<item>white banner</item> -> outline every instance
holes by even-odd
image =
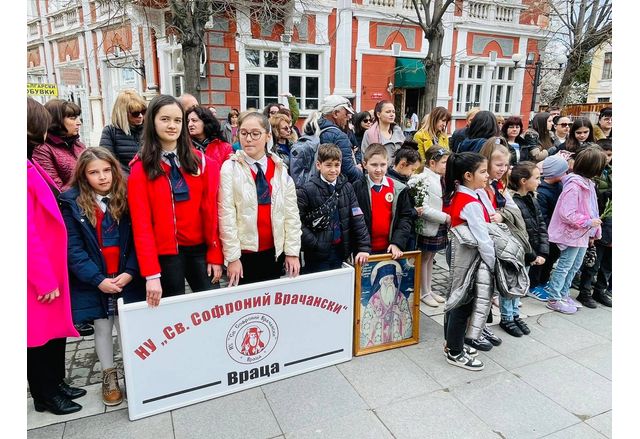
[[[354,268],[345,264],[341,269],[282,279],[161,299],[160,307],[150,309],[145,302],[124,305],[120,298],[118,304],[129,416],[130,420],[134,420],[282,379],[352,359],[354,278]]]

